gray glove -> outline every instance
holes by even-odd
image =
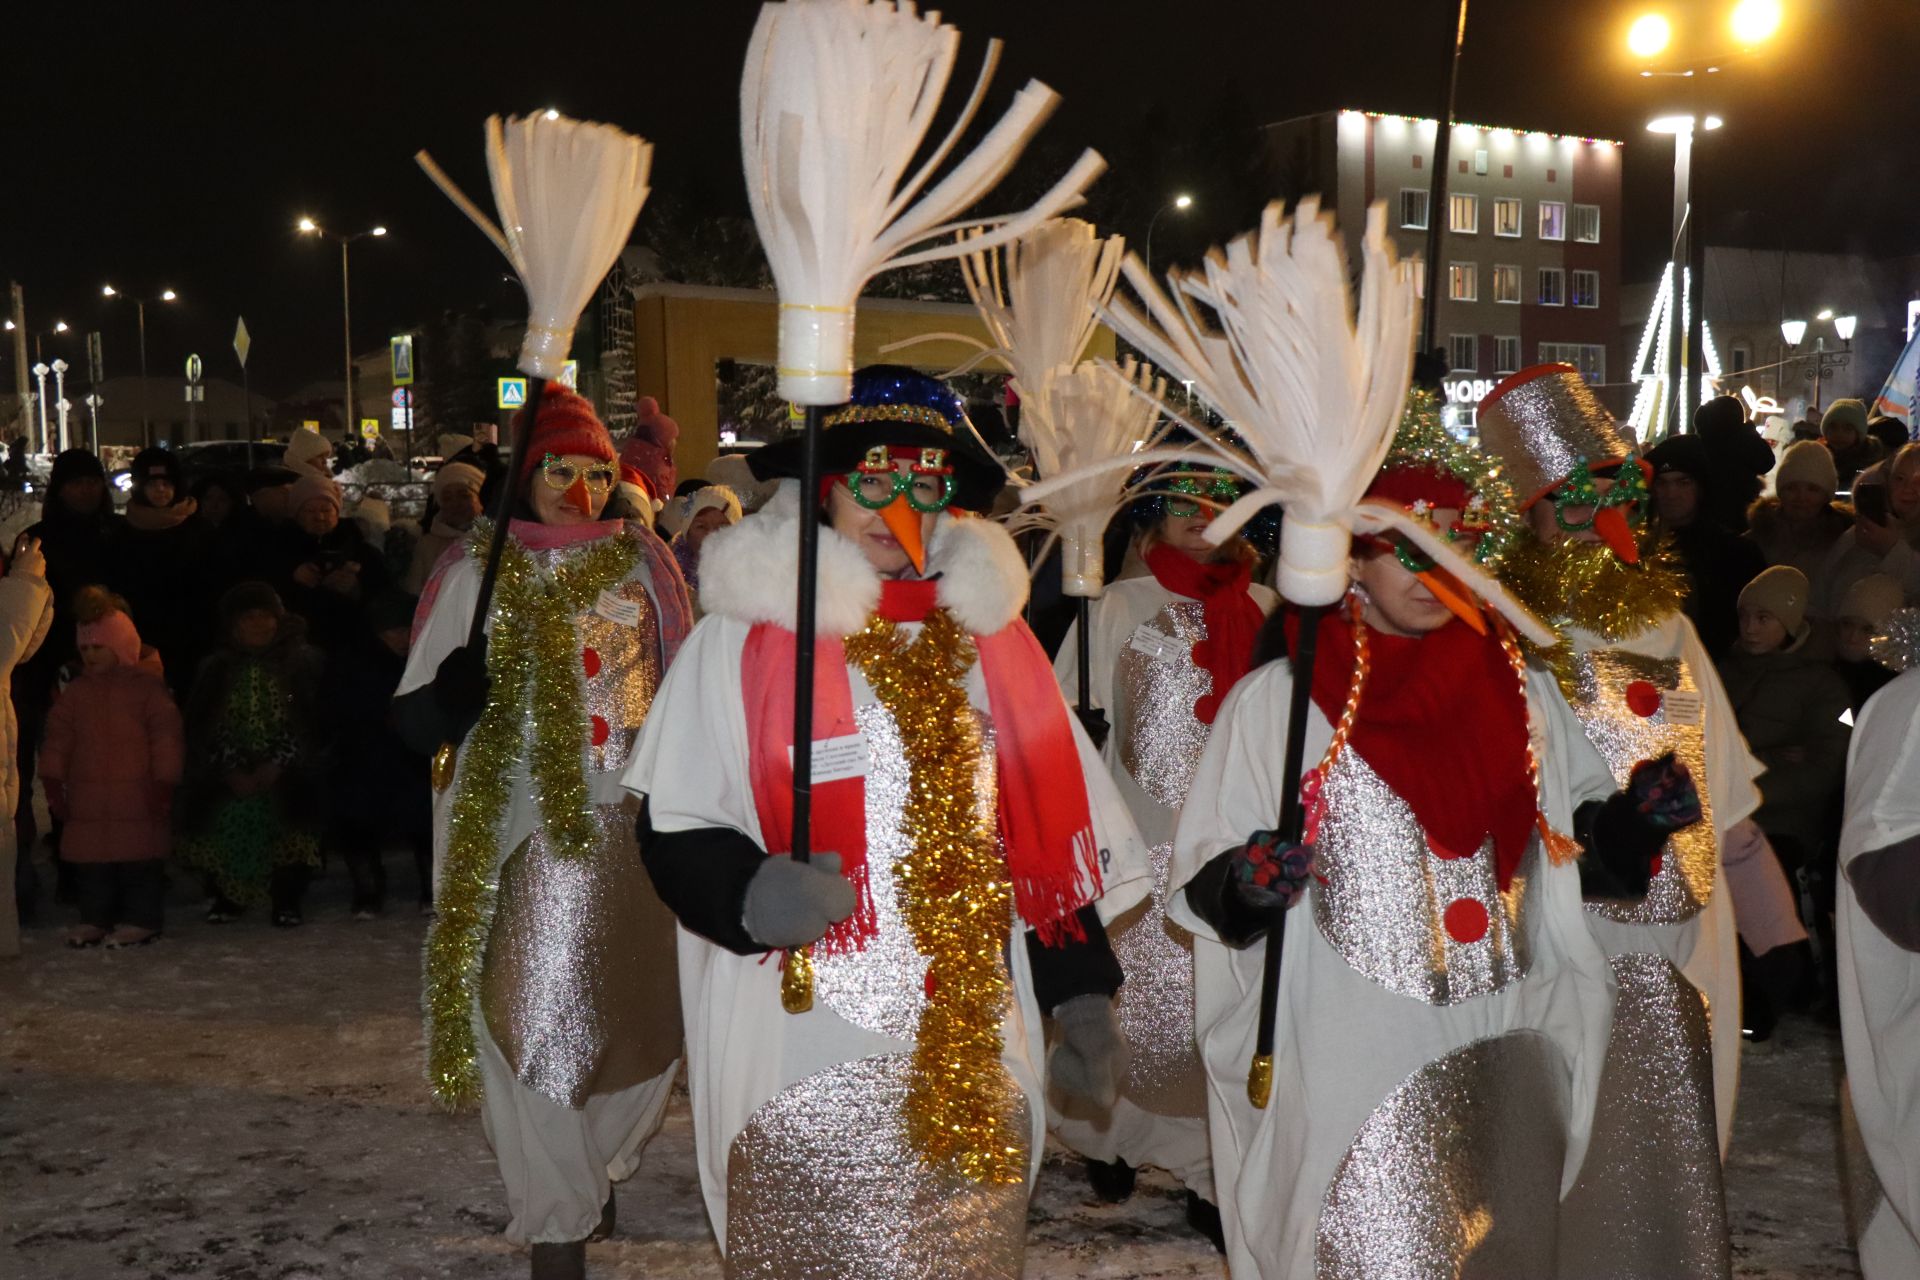
[[[841,875],[839,853],[815,853],[810,862],[801,863],[785,856],[768,856],[755,871],[746,890],[741,922],[753,941],[770,949],[801,947],[820,940],[830,926],[852,915],[857,902],[852,885]]]
[[[1054,1084],[1070,1099],[1082,1101],[1104,1111],[1113,1106],[1126,1070],[1126,1043],[1117,1023],[1111,998],[1100,994],[1084,994],[1067,999],[1053,1011],[1060,1034],[1049,1059],[1049,1074]]]

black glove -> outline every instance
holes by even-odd
[[[1635,900],[1645,897],[1652,878],[1652,864],[1672,834],[1702,820],[1702,807],[1698,791],[1687,767],[1671,753],[1636,765],[1624,790],[1605,801],[1583,804],[1575,815],[1576,834],[1587,851],[1580,864],[1583,896]]]
[[[463,740],[485,709],[491,684],[487,671],[487,642],[484,636],[478,644],[457,647],[441,661],[432,684],[434,701],[448,723],[450,738],[455,741]]]
[[[1193,910],[1212,925],[1223,941],[1235,947],[1247,947],[1284,919],[1284,912],[1303,896],[1312,876],[1314,861],[1310,847],[1282,840],[1277,831],[1265,830],[1254,833],[1246,843],[1214,857],[1185,889]]]
[[[1103,711],[1092,707],[1082,710],[1075,706],[1075,713],[1092,744],[1096,750],[1102,750],[1110,733],[1110,725]]]

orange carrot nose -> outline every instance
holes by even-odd
[[[902,495],[896,498],[879,513],[885,525],[906,552],[917,574],[924,574],[925,554],[921,532],[922,522],[921,514],[913,509]]]
[[[1623,510],[1618,507],[1605,507],[1596,514],[1593,524],[1595,532],[1621,562],[1630,565],[1638,564],[1639,556],[1637,542]]]
[[[592,516],[592,505],[591,498],[583,478],[577,478],[565,492],[562,500],[565,505],[584,515]]]
[[[1451,573],[1435,568],[1417,574],[1417,579],[1429,589],[1441,603],[1477,633],[1484,636],[1489,632],[1485,619],[1469,593]]]

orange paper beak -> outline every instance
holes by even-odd
[[[897,497],[879,513],[887,528],[906,552],[917,574],[924,574],[925,554],[921,532],[922,514],[914,510],[904,497]]]
[[[1617,507],[1605,507],[1596,514],[1593,524],[1594,531],[1613,552],[1620,561],[1629,565],[1637,564],[1639,557],[1637,541],[1623,511]]]
[[[576,479],[565,492],[562,500],[565,505],[585,516],[592,516],[592,502],[584,479]]]
[[[1467,625],[1481,635],[1488,634],[1487,623],[1471,594],[1453,575],[1441,569],[1435,568],[1417,574],[1417,579],[1431,591],[1439,601]]]

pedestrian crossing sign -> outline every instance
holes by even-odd
[[[501,409],[517,409],[524,406],[527,392],[527,380],[523,377],[503,377],[498,379],[497,407]]]

